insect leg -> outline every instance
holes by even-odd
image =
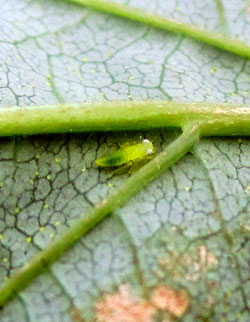
[[[132,165],[132,161],[131,161],[126,164],[114,170],[109,177],[110,178],[112,178],[114,176],[123,174],[127,172],[128,172],[128,168],[129,170]]]

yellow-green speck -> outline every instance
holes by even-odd
[[[213,74],[217,72],[218,71],[218,67],[214,67],[210,69],[211,74]]]
[[[29,244],[32,240],[32,237],[27,237],[26,240]]]

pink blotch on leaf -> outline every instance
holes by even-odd
[[[119,287],[118,293],[113,294],[109,295],[105,295],[101,301],[96,304],[97,320],[99,322],[153,322],[153,316],[156,312],[156,309],[151,303],[147,302],[141,298],[136,296],[132,294],[130,289],[128,285],[124,284]]]
[[[190,299],[186,291],[184,290],[175,290],[168,286],[163,285],[158,287],[154,290],[152,297],[152,301],[158,309],[166,310],[172,314],[177,317],[181,317],[186,312],[190,305]]]

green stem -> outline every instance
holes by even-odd
[[[227,32],[228,34],[228,23],[226,17],[225,10],[223,2],[223,0],[214,0],[216,1],[217,9],[219,17],[219,21],[224,30],[224,32]]]
[[[246,106],[208,103],[191,103],[160,101],[125,101],[109,102],[97,102],[77,104],[42,106],[13,107],[3,108],[0,109],[0,136],[71,132],[102,131],[139,130],[144,130],[163,127],[175,127],[184,128],[188,122],[200,122],[204,123],[202,130],[202,136],[223,135],[250,135],[250,108]]]
[[[46,248],[37,254],[8,280],[5,283],[0,289],[0,306],[2,306],[16,294],[25,287],[36,277],[48,267],[52,263],[60,257],[84,235],[98,223],[119,207],[124,206],[127,201],[168,168],[189,151],[199,139],[200,135],[200,126],[197,122],[196,126],[192,124],[187,125],[181,135],[162,152],[142,168],[140,169],[112,194],[102,201],[95,207],[85,214],[76,222],[63,234],[59,236]]]
[[[69,2],[73,2],[82,5],[91,7],[95,9],[99,10],[129,19],[147,24],[159,28],[183,34],[198,40],[202,41],[219,48],[236,54],[246,58],[250,60],[250,46],[240,41],[229,38],[214,32],[209,32],[195,26],[168,19],[156,14],[150,13],[144,10],[131,7],[123,4],[119,4],[111,1],[99,0],[66,0]]]

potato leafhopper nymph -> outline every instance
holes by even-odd
[[[136,163],[149,159],[154,152],[154,148],[153,144],[149,140],[145,139],[140,143],[139,143],[131,145],[128,143],[123,144],[120,149],[108,155],[106,155],[96,160],[96,165],[99,167],[107,167],[105,168],[111,167],[130,166],[134,163]]]

